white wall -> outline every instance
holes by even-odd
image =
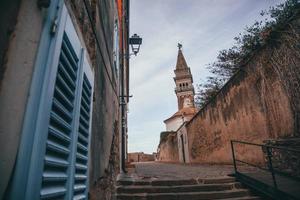
[[[177,131],[178,128],[183,124],[184,120],[187,120],[185,119],[184,119],[180,116],[176,117],[175,117],[171,119],[166,122],[166,131]]]
[[[194,115],[190,115],[188,116],[184,116],[184,118],[181,117],[183,116],[178,116],[171,119],[166,122],[165,121],[166,127],[166,131],[177,131],[180,126],[185,122],[189,121],[193,116]]]

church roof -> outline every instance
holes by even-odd
[[[186,107],[184,108],[183,108],[178,111],[170,117],[167,119],[163,121],[166,122],[167,122],[167,121],[176,117],[182,116],[195,115],[197,112],[197,108],[193,107]]]
[[[179,49],[178,52],[176,67],[176,70],[185,69],[189,68],[188,67],[184,57],[181,49]]]

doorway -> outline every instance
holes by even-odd
[[[185,149],[183,135],[180,135],[181,143],[182,149],[181,147],[182,151],[182,154],[183,162],[186,163],[185,154]]]

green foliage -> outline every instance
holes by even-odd
[[[197,85],[197,94],[195,100],[196,106],[199,108],[203,107],[210,99],[216,95],[221,88],[223,84],[223,82],[222,80],[217,78],[218,77],[208,77],[207,80],[207,82],[202,84]]]
[[[265,45],[272,43],[274,37],[276,37],[277,33],[283,30],[287,23],[292,19],[299,14],[300,6],[299,0],[287,0],[286,2],[274,7],[270,7],[267,11],[265,10],[261,12],[261,16],[265,17],[262,21],[257,21],[251,26],[246,26],[244,33],[240,33],[237,37],[234,38],[235,42],[232,48],[221,50],[219,53],[216,61],[206,66],[213,75],[208,77],[205,83],[197,85],[197,93],[195,101],[197,106],[201,108],[204,105],[212,98],[215,96],[228,79],[234,75],[252,56],[255,52]]]

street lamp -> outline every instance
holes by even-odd
[[[136,34],[135,34],[130,38],[129,39],[129,43],[131,46],[133,54],[136,56],[139,51],[140,47],[140,46],[142,43],[142,38],[141,38]]]

